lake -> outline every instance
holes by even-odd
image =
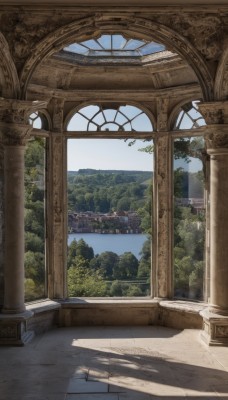
[[[105,251],[111,251],[119,255],[123,254],[125,252],[132,252],[137,258],[141,258],[139,254],[142,248],[143,244],[147,239],[147,235],[143,234],[104,234],[84,233],[86,234],[80,233],[73,233],[68,235],[68,244],[70,244],[74,239],[78,240],[83,239],[87,244],[93,248],[95,254],[99,254]]]

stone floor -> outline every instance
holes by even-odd
[[[0,400],[111,400],[194,399],[228,399],[228,348],[222,347],[215,347],[209,348],[199,341],[199,331],[193,330],[186,330],[182,331],[160,327],[97,327],[91,328],[66,328],[50,331],[36,338],[24,347],[6,348],[0,348]]]

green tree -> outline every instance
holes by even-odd
[[[119,260],[119,256],[115,253],[110,251],[107,251],[102,253],[97,257],[91,260],[90,265],[93,269],[99,270],[100,274],[106,279],[112,279],[113,275],[113,270],[118,264]]]
[[[83,259],[84,258],[80,256],[75,258],[75,263],[69,268],[68,273],[68,292],[70,297],[75,297],[75,296],[79,297],[83,296],[84,297],[102,297],[106,295],[107,290],[107,286],[103,279],[97,271],[92,271],[88,266],[88,261]]]
[[[138,260],[133,253],[129,252],[125,252],[125,253],[119,256],[119,261],[118,265],[115,266],[113,270],[113,278],[116,279],[131,279],[136,277],[137,276],[138,268]]]
[[[123,295],[123,291],[121,282],[117,280],[116,280],[112,282],[110,289],[110,296],[115,297],[121,297]]]
[[[41,138],[37,138],[29,141],[25,154],[25,297],[26,301],[29,301],[44,297],[45,269],[45,226],[44,207],[45,157],[45,139]]]

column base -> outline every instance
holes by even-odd
[[[19,314],[0,314],[0,345],[22,346],[29,342],[34,336],[34,331],[27,331],[27,320],[32,317],[34,313],[30,311],[26,311]]]
[[[206,310],[201,311],[200,314],[203,318],[203,330],[201,333],[201,338],[207,345],[212,346],[228,346],[228,316],[224,316],[214,313],[210,312],[207,308]]]

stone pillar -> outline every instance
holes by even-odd
[[[227,242],[228,238],[228,182],[227,178],[228,170],[228,126],[227,122],[228,110],[228,102],[220,102],[218,103],[201,104],[200,108],[208,124],[206,128],[206,142],[207,152],[210,157],[210,292],[209,305],[208,309],[202,312],[204,323],[204,329],[202,337],[209,345],[228,345],[228,246]]]
[[[48,219],[49,254],[48,277],[48,294],[50,299],[63,299],[67,297],[66,280],[66,259],[67,237],[67,229],[66,222],[67,208],[66,195],[67,191],[66,184],[66,163],[65,150],[66,140],[63,135],[63,117],[64,99],[58,98],[53,98],[50,107],[52,107],[53,122],[52,131],[50,135],[49,158],[49,187],[48,206],[51,211],[47,217]]]
[[[171,175],[172,171],[171,148],[171,140],[170,133],[167,131],[168,99],[158,99],[157,106],[157,132],[155,140],[155,160],[154,183],[154,208],[156,211],[155,220],[153,224],[154,245],[153,254],[153,270],[152,277],[153,297],[160,299],[164,299],[171,298],[173,290],[172,286],[171,249],[172,238],[171,217],[171,212],[172,208],[171,203],[171,185],[172,179]]]
[[[4,302],[3,313],[19,313],[25,311],[24,298],[24,160],[25,142],[20,138],[23,136],[18,136],[12,145],[9,141],[5,140],[4,163],[4,174],[5,188],[4,192],[5,228],[5,261],[4,284]]]
[[[32,336],[30,332],[27,332],[27,326],[26,321],[34,314],[26,310],[24,302],[24,155],[26,142],[32,129],[31,125],[25,123],[29,113],[34,112],[33,103],[29,102],[10,100],[1,100],[0,103],[1,120],[0,125],[1,138],[4,148],[4,219],[5,233],[4,237],[5,241],[4,252],[4,302],[2,312],[0,316],[0,344],[8,344],[21,345]],[[37,110],[40,104],[35,102],[35,109]]]

